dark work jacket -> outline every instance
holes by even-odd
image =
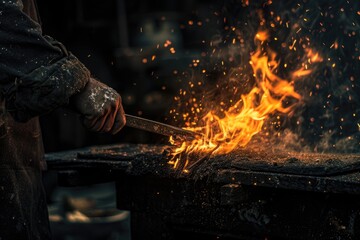
[[[88,69],[60,43],[52,38],[42,34],[34,0],[1,0],[0,5],[0,240],[51,240],[46,201],[40,172],[45,168],[43,157],[43,146],[38,117],[59,107],[68,105],[70,97],[83,89],[90,77]]]
[[[0,2],[0,150],[0,168],[13,168],[32,167],[44,169],[42,140],[37,116],[51,111],[61,106],[68,105],[70,97],[81,90],[85,85],[90,77],[89,72],[83,64],[65,48],[62,44],[51,38],[42,34],[37,12],[33,0],[5,0]]]

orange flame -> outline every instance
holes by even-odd
[[[253,136],[260,132],[269,115],[277,111],[286,114],[291,114],[294,109],[296,102],[290,105],[284,105],[285,100],[291,98],[298,101],[302,97],[294,90],[294,82],[298,77],[302,77],[311,73],[306,64],[302,64],[301,68],[296,70],[291,74],[292,80],[283,79],[276,74],[280,62],[276,60],[276,53],[265,47],[264,43],[269,37],[266,31],[256,33],[255,40],[257,44],[257,49],[251,57],[250,65],[253,71],[256,83],[249,93],[242,95],[237,102],[224,112],[224,117],[220,117],[210,110],[203,118],[204,125],[200,127],[190,127],[186,129],[202,134],[202,137],[191,141],[182,142],[172,153],[173,158],[170,163],[176,168],[180,166],[180,161],[184,161],[181,156],[187,156],[192,153],[219,154],[225,154],[230,152],[239,147],[244,147],[249,143]],[[318,61],[322,58],[317,54],[307,50],[308,61]],[[189,161],[185,159],[184,167],[188,165]],[[170,142],[174,144],[174,140],[170,139]]]

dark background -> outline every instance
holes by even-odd
[[[206,47],[202,43],[203,39],[210,38],[221,30],[221,26],[214,17],[215,4],[208,1],[180,1],[108,0],[104,1],[92,0],[71,0],[57,1],[39,0],[38,5],[42,22],[43,32],[59,40],[85,64],[96,78],[114,88],[121,94],[124,108],[126,113],[140,116],[159,121],[171,123],[168,118],[170,106],[174,105],[173,98],[186,81],[187,73],[192,70],[188,67],[193,59],[199,59],[202,51],[206,51]],[[138,143],[166,143],[168,138],[125,127],[120,133],[115,136],[90,132],[84,129],[76,115],[60,109],[41,118],[45,149],[48,152],[77,148],[84,146],[125,142]],[[171,40],[171,46],[163,47],[166,40]],[[177,53],[171,54],[169,50],[172,46]],[[190,19],[194,24],[189,24]],[[143,63],[145,58],[148,63]]]

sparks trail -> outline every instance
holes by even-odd
[[[246,94],[241,95],[240,99],[232,99],[235,103],[222,113],[221,117],[211,110],[202,118],[202,125],[194,127],[187,127],[186,129],[203,135],[191,141],[184,141],[177,145],[171,154],[173,159],[169,162],[176,169],[187,172],[207,159],[213,154],[226,154],[240,147],[244,147],[249,143],[253,136],[259,133],[262,129],[264,123],[272,113],[278,112],[287,115],[291,115],[295,107],[301,98],[301,95],[295,91],[294,82],[299,79],[310,74],[312,71],[309,66],[314,62],[320,61],[321,57],[311,49],[304,49],[307,54],[305,63],[302,63],[300,67],[289,74],[290,80],[282,78],[277,74],[280,61],[277,58],[277,54],[266,44],[269,37],[268,31],[259,31],[255,36],[254,40],[257,47],[255,52],[250,55],[250,63],[255,81],[253,88]],[[169,139],[172,144],[176,144],[173,139]],[[192,159],[197,155],[197,159]]]

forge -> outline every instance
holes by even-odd
[[[221,28],[221,34],[215,38],[201,40],[201,57],[195,58],[189,63],[190,73],[176,70],[176,75],[170,75],[169,85],[178,80],[181,85],[169,101],[171,105],[168,113],[160,112],[166,116],[168,123],[181,129],[164,132],[164,125],[143,125],[138,128],[170,136],[169,142],[173,145],[141,144],[127,144],[101,145],[64,152],[50,153],[46,156],[49,169],[58,172],[59,184],[63,186],[77,186],[108,182],[116,182],[117,208],[131,211],[131,231],[133,240],[153,239],[180,240],[187,239],[293,239],[297,240],[340,239],[360,239],[360,165],[359,142],[360,137],[359,82],[359,22],[360,10],[359,1],[270,1],[225,1],[222,7],[212,12]],[[191,140],[174,141],[174,134],[185,130],[195,134]],[[157,44],[175,54],[170,41]],[[198,22],[198,27],[212,28],[209,21]],[[182,26],[194,27],[194,19],[186,21]],[[127,121],[130,126],[137,125],[132,121]]]
[[[201,163],[188,174],[180,173],[169,164],[168,145],[138,144],[119,144],[117,145],[96,146],[64,152],[50,153],[46,155],[49,170],[57,171],[59,186],[78,186],[108,182],[116,182],[117,207],[122,210],[131,210],[131,229],[132,239],[182,239],[186,238],[207,239],[354,239],[360,238],[360,172],[360,154],[324,154],[285,152],[267,152],[249,148],[222,155],[213,156]]]

